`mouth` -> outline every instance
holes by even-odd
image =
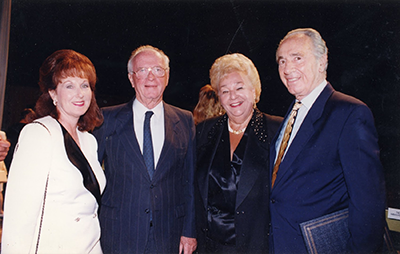
[[[233,107],[238,107],[244,103],[242,102],[238,102],[236,103],[231,103],[230,106]]]
[[[73,105],[76,106],[81,107],[85,105],[85,102],[83,101],[79,102],[74,102]]]
[[[294,77],[296,78],[286,78],[289,83],[298,81],[300,78],[298,77]]]

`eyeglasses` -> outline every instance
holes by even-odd
[[[147,67],[149,68],[143,67],[139,69],[139,70],[135,72],[130,72],[136,75],[138,79],[143,79],[147,77],[149,73],[149,71],[151,71],[153,75],[160,78],[160,77],[164,77],[167,70],[168,70],[168,66],[167,68],[163,68],[159,66],[154,66],[156,67]]]

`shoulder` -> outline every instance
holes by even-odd
[[[335,90],[329,82],[327,86],[325,89],[324,89],[317,99],[315,103],[318,106],[323,106],[323,104],[326,100],[326,104],[325,107],[342,110],[348,110],[352,108],[368,108],[368,107],[365,103],[358,99],[354,97]]]
[[[53,117],[47,116],[36,120],[24,126],[19,136],[18,143],[26,145],[33,145],[39,150],[44,149],[42,148],[49,145],[47,144],[52,144],[52,140],[56,137],[60,137],[62,136],[60,127],[57,121]]]
[[[133,100],[129,101],[129,102],[112,106],[106,107],[101,108],[102,114],[103,112],[104,117],[109,116],[117,115],[120,111],[121,112],[128,110],[132,110],[132,106]]]
[[[337,112],[343,116],[351,114],[358,114],[365,115],[363,114],[371,115],[372,113],[368,106],[365,103],[358,99],[352,96],[336,91],[335,91],[327,102],[326,107],[327,105],[327,108],[332,110],[332,112]]]
[[[268,124],[269,125],[277,125],[279,126],[283,120],[283,117],[279,116],[272,115],[264,113],[262,113],[264,118]]]
[[[227,120],[227,116],[225,113],[224,115],[215,117],[213,118],[207,119],[199,123],[196,127],[196,137],[199,143],[199,144],[209,139],[214,139],[221,131]]]
[[[180,118],[187,118],[192,119],[193,117],[192,113],[190,111],[174,106],[164,102],[164,109],[167,115],[168,114],[175,114]]]
[[[50,116],[46,116],[35,120],[31,123],[25,125],[22,131],[26,130],[33,131],[40,133],[46,133],[49,135],[54,135],[59,132],[61,131],[60,125],[59,124],[57,120]]]

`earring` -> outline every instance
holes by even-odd
[[[54,106],[57,106],[57,102],[58,101],[54,100],[53,101]]]

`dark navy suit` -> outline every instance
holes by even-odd
[[[383,170],[379,158],[379,150],[373,116],[369,108],[359,100],[336,91],[328,83],[309,111],[287,152],[285,157],[280,166],[275,183],[270,195],[270,209],[272,225],[272,247],[276,253],[306,253],[306,248],[302,238],[299,223],[313,219],[349,207],[349,228],[351,237],[348,243],[348,251],[353,252],[366,253],[375,251],[381,246],[383,238],[385,203],[385,190]],[[276,153],[275,148],[276,136],[271,145],[271,174]]]
[[[150,210],[152,214],[155,241],[158,249],[161,253],[178,253],[181,236],[195,237],[194,191],[193,186],[195,155],[195,134],[193,118],[191,113],[164,103],[165,129],[165,139],[161,154],[152,181],[150,178],[138,143],[135,135],[133,123],[132,100],[128,103],[103,109],[104,123],[95,133],[99,146],[99,160],[104,162],[107,185],[102,198],[102,206],[100,211],[101,237],[101,242],[104,253],[144,253],[150,228]]]

